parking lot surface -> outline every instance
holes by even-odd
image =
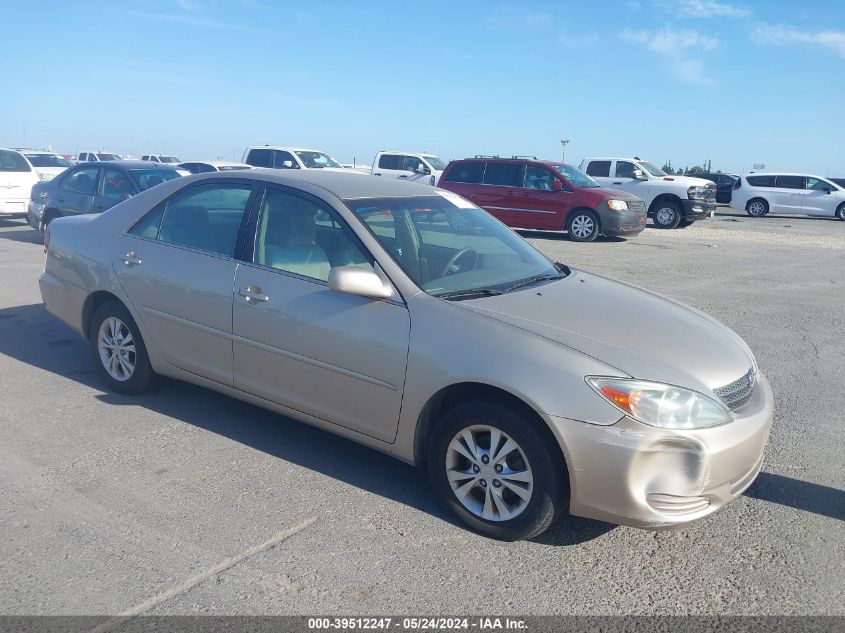
[[[570,517],[533,542],[502,543],[488,540],[457,526],[435,501],[422,472],[352,442],[200,388],[168,380],[152,394],[132,398],[105,392],[95,373],[86,342],[44,311],[36,283],[44,260],[39,235],[20,221],[0,221],[0,376],[0,613],[7,614],[378,614],[845,614],[845,444],[842,440],[845,393],[845,222],[793,217],[752,218],[730,211],[685,229],[664,232],[650,228],[638,237],[577,244],[556,233],[523,232],[538,248],[562,262],[658,291],[708,312],[738,332],[753,349],[776,394],[776,416],[761,475],[748,492],[714,516],[677,531],[649,532]]]

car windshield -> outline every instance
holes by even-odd
[[[661,169],[658,168],[653,164],[647,161],[639,161],[639,164],[651,175],[657,177],[664,176],[669,175]]]
[[[30,172],[31,170],[29,165],[22,155],[14,151],[4,150],[0,150],[0,172]]]
[[[180,177],[180,173],[173,169],[137,169],[129,170],[129,174],[133,181],[142,191],[166,181]]]
[[[446,163],[438,157],[429,155],[423,155],[423,158],[428,162],[432,169],[440,171],[444,170],[446,166]]]
[[[162,163],[173,164],[177,164],[180,162],[178,158],[172,156],[160,155],[158,160]]]
[[[59,156],[50,154],[26,154],[26,155],[30,162],[35,167],[55,167],[66,168],[71,166],[71,163],[65,159]]]
[[[400,198],[372,198],[344,200],[346,204],[365,225],[407,275],[426,293],[447,299],[458,299],[497,294],[568,274],[566,267],[553,263],[520,237],[477,206],[450,192],[443,191],[435,195]]]
[[[342,166],[325,153],[317,151],[295,151],[296,154],[307,168],[324,168],[328,167],[335,168],[342,168]]]
[[[576,187],[583,188],[594,188],[602,186],[591,177],[579,169],[567,164],[552,164],[553,168]]]
[[[110,153],[97,153],[97,157],[98,157],[100,161],[113,161],[122,159],[118,155]]]

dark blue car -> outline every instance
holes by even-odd
[[[168,180],[177,178],[187,173],[173,167],[151,162],[126,160],[128,161],[104,161],[79,164],[68,169],[52,180],[38,183],[33,187],[27,215],[29,224],[34,228],[42,230],[54,219],[63,216],[102,212],[144,190]]]

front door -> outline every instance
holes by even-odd
[[[538,229],[563,230],[566,204],[566,195],[562,181],[547,168],[539,165],[526,165],[523,186],[516,196],[512,197],[513,214],[518,218],[518,226],[523,228]]]
[[[238,263],[234,257],[239,234],[253,185],[226,180],[222,182],[204,182],[178,192],[151,211],[128,232],[117,239],[112,249],[112,262],[120,283],[159,352],[174,366],[226,385],[232,385],[232,308],[233,284]]]
[[[618,189],[628,192],[644,200],[650,200],[649,191],[649,180],[641,180],[634,177],[634,172],[638,170],[642,171],[638,165],[629,161],[618,160],[613,163],[610,179],[598,179],[600,183],[611,188]],[[648,173],[643,175],[648,178]]]
[[[233,314],[235,387],[282,405],[387,442],[394,441],[400,411],[409,342],[410,318],[404,303],[379,301],[328,290],[328,271],[335,266],[358,266],[373,270],[371,257],[329,204],[290,188],[267,187],[260,206],[256,228],[254,252],[236,270]]]
[[[835,195],[839,190],[830,183],[820,178],[812,177],[806,177],[806,188],[803,193],[802,200],[802,212],[809,215],[828,216],[833,217],[835,213],[837,206],[842,202],[842,198]]]

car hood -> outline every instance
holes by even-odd
[[[738,335],[716,320],[692,308],[654,293],[583,271],[573,270],[569,276],[561,280],[497,296],[457,302],[458,306],[523,329],[581,352],[638,379],[658,381],[707,392],[733,382],[756,366],[752,353]]]
[[[636,200],[640,199],[636,195],[619,190],[607,187],[602,187],[600,188],[592,188],[588,191],[594,191],[603,194],[606,199]]]
[[[673,181],[677,183],[688,187],[693,186],[716,186],[713,182],[705,179],[686,176],[674,176],[669,176],[659,177],[654,180],[661,181]]]

